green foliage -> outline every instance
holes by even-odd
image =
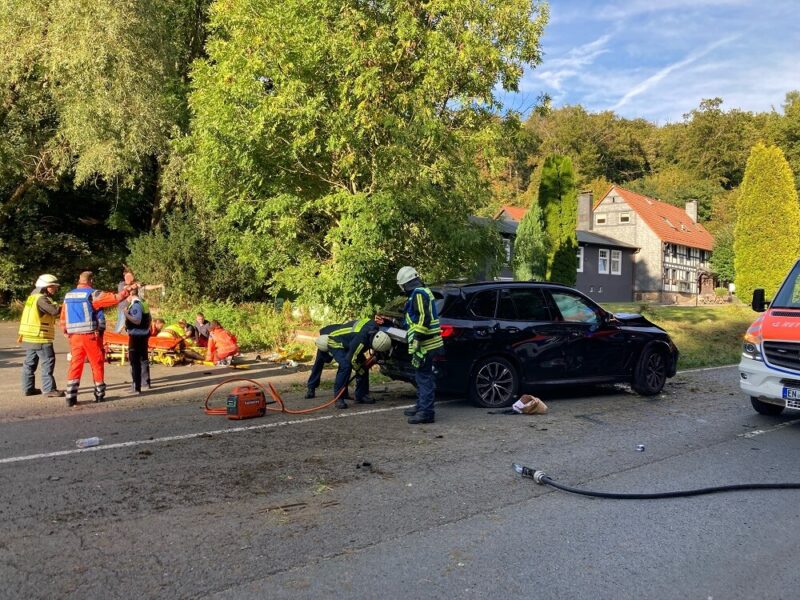
[[[196,301],[202,298],[233,298],[237,300],[256,297],[263,287],[252,269],[244,268],[237,263],[233,255],[222,243],[218,242],[212,231],[200,224],[198,217],[193,211],[173,213],[166,217],[162,230],[144,234],[130,241],[130,253],[125,260],[140,281],[150,284],[164,283],[168,294],[176,301]]]
[[[471,224],[467,218],[488,203],[491,195],[475,161],[489,128],[496,127],[494,88],[515,89],[525,65],[540,61],[538,40],[546,19],[546,7],[524,0],[477,3],[470,0],[437,0],[424,4],[385,0],[367,3],[353,0],[287,0],[277,3],[260,0],[220,0],[211,7],[213,35],[207,46],[209,58],[196,64],[191,102],[194,116],[188,179],[204,210],[212,216],[220,238],[241,264],[253,267],[273,291],[282,287],[298,294],[304,302],[329,304],[341,313],[355,313],[384,302],[395,288],[394,271],[404,264],[414,264],[429,280],[470,274],[499,251],[499,241],[492,231]]]
[[[259,351],[286,345],[291,338],[292,328],[291,323],[282,312],[275,309],[273,305],[255,302],[238,304],[228,301],[203,301],[192,304],[181,302],[171,302],[160,307],[159,316],[165,319],[168,324],[176,322],[182,318],[194,323],[196,312],[202,312],[208,321],[217,320],[225,328],[237,336],[238,343],[242,351]]]
[[[734,224],[729,224],[715,231],[714,249],[710,261],[710,266],[711,270],[721,282],[733,282],[736,278],[734,246]]]
[[[749,298],[755,288],[763,287],[768,297],[774,294],[800,251],[800,206],[792,172],[780,148],[759,143],[751,151],[737,204],[737,218],[734,234],[735,267],[737,296],[744,299]]]
[[[577,241],[576,237],[577,215],[577,193],[571,161],[567,156],[553,156],[547,158],[543,164],[539,195],[539,202],[545,234],[547,255],[547,267],[546,271],[548,280],[569,285],[575,285],[577,270]]]
[[[518,226],[514,247],[513,265],[514,275],[517,280],[544,280],[546,275],[547,261],[547,250],[545,242],[545,236],[542,224],[541,209],[537,203],[531,206]]]
[[[714,294],[718,297],[726,297],[730,294],[728,288],[724,287],[716,287],[718,288],[714,288]]]

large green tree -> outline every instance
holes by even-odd
[[[195,195],[241,263],[252,266],[275,289],[283,287],[308,300],[351,313],[383,301],[395,290],[394,271],[403,264],[413,264],[429,279],[470,274],[499,251],[499,241],[490,229],[471,225],[468,218],[490,199],[476,161],[486,129],[496,126],[496,88],[515,89],[525,67],[540,61],[539,39],[546,20],[546,6],[529,0],[500,0],[490,3],[467,0],[283,0],[219,0],[212,5],[213,34],[207,46],[208,59],[196,64],[191,105],[194,113],[189,179]]]
[[[514,277],[518,280],[544,280],[546,276],[547,262],[547,249],[544,231],[542,225],[541,210],[538,203],[533,203],[518,226],[514,247],[513,263]]]
[[[149,226],[154,209],[166,194],[164,168],[170,164],[176,140],[188,130],[188,64],[202,54],[208,0],[7,0],[0,4],[0,241],[18,266],[16,280],[0,276],[0,287],[13,288],[43,269],[68,274],[76,268],[94,267],[124,251],[125,237]]]
[[[538,200],[543,221],[547,248],[547,264],[546,271],[548,280],[569,285],[575,285],[577,273],[577,241],[576,237],[577,219],[577,192],[574,173],[571,160],[565,156],[554,155],[548,157],[543,164]]]
[[[800,206],[792,172],[781,149],[759,143],[754,146],[749,157],[736,207],[737,218],[734,235],[736,293],[745,300],[749,298],[755,288],[764,287],[768,296],[775,293],[778,287],[800,252]]]

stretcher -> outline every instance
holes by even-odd
[[[205,363],[198,349],[191,348],[188,342],[182,338],[151,336],[148,340],[148,354],[150,362],[171,366],[184,363]],[[108,363],[118,361],[122,364],[128,363],[128,337],[127,333],[105,332],[104,339],[105,358]]]

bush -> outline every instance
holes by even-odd
[[[714,291],[715,295],[719,297],[727,297],[729,293],[728,289],[724,287],[718,287],[714,289]]]
[[[272,304],[262,303],[243,303],[203,301],[198,304],[189,306],[185,304],[166,304],[161,307],[159,316],[169,324],[176,322],[182,318],[193,323],[197,312],[202,312],[208,321],[217,320],[226,329],[236,335],[241,351],[259,351],[284,346],[291,341],[292,323],[282,311],[277,311]]]

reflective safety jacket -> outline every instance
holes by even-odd
[[[99,310],[115,305],[129,294],[124,291],[119,294],[95,290],[87,285],[81,285],[66,294],[62,308],[60,320],[62,327],[67,334],[83,334],[94,333],[99,330],[100,321],[97,314]]]
[[[23,342],[38,344],[53,343],[55,336],[55,316],[48,314],[41,315],[38,306],[39,299],[46,295],[39,293],[33,293],[27,298],[23,311],[20,325],[18,335],[22,337]]]
[[[186,337],[186,333],[184,329],[178,324],[173,324],[163,328],[159,333],[159,337],[165,337],[182,338]]]
[[[66,294],[64,301],[65,329],[68,334],[83,334],[95,332],[99,330],[99,322],[97,313],[92,304],[92,296],[95,290],[87,287],[85,288],[76,288]]]
[[[362,320],[352,321],[327,334],[329,338],[328,342],[329,348],[339,348],[347,351],[347,361],[355,367],[358,367],[363,360],[363,355],[370,347],[370,342],[373,336],[379,329],[378,325],[372,319],[360,319]]]
[[[206,360],[216,362],[223,360],[238,353],[239,349],[236,337],[225,329],[218,328],[211,331],[207,351]]]
[[[421,287],[413,290],[405,304],[404,311],[404,322],[407,334],[409,353],[414,353],[414,341],[418,341],[418,351],[424,355],[443,346],[439,319],[434,296],[429,288]]]

